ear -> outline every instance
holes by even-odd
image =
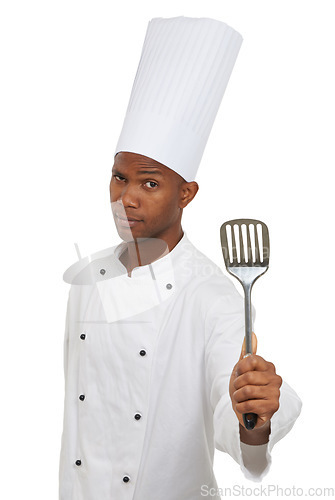
[[[196,181],[186,182],[185,180],[180,186],[180,202],[179,206],[180,208],[184,208],[193,200],[199,189],[199,186]]]

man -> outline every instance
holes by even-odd
[[[149,238],[158,238],[164,241],[169,252],[175,247],[183,236],[181,221],[183,210],[194,198],[198,190],[198,184],[194,182],[187,182],[177,173],[152,159],[134,153],[120,152],[115,157],[110,186],[111,203],[114,207],[114,217],[120,237],[128,243],[125,252],[120,256],[120,260],[127,269],[130,276],[133,269],[139,265],[138,248],[142,243],[131,243],[143,238],[147,245]],[[241,440],[248,444],[266,444],[270,433],[270,419],[279,406],[280,387],[282,383],[281,377],[276,374],[274,365],[267,362],[259,356],[251,356],[244,360],[245,346],[243,346],[240,360],[234,367],[230,382],[230,394],[234,410],[240,423]],[[256,413],[259,418],[255,431],[251,433],[244,429],[242,414],[251,412]],[[152,254],[142,251],[148,258],[142,260],[140,265],[146,265],[157,259]],[[254,334],[254,350],[256,353],[256,338]]]
[[[116,148],[110,188],[112,210],[118,233],[124,242],[71,265],[63,277],[71,284],[68,306],[65,339],[65,364],[66,389],[60,472],[60,500],[79,500],[129,499],[136,500],[198,500],[217,487],[213,471],[214,448],[227,452],[239,463],[246,477],[259,481],[270,468],[272,446],[289,431],[300,412],[301,402],[293,390],[276,373],[274,365],[256,354],[256,336],[253,337],[253,355],[244,358],[244,311],[242,298],[229,278],[190,242],[181,224],[183,210],[195,197],[199,186],[193,179],[241,43],[240,35],[223,23],[205,18],[157,18],[150,21],[122,132]],[[242,415],[247,412],[258,413],[257,427],[248,431],[244,428]]]

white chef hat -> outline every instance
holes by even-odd
[[[140,59],[122,129],[114,155],[121,151],[137,153],[151,158],[163,164],[176,172],[189,182],[194,180],[211,130],[243,39],[239,33],[223,22],[208,18],[193,18],[181,16],[170,18],[153,18],[149,22]]]

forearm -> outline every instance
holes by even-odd
[[[246,444],[251,445],[261,445],[266,444],[269,440],[269,436],[271,432],[271,425],[269,420],[261,427],[256,429],[250,430],[246,430],[245,427],[240,424],[239,425],[240,437],[240,441]]]

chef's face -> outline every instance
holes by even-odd
[[[176,172],[150,158],[130,152],[120,152],[115,156],[110,185],[110,197],[114,219],[119,236],[125,241],[130,241],[137,238],[161,238],[170,244],[176,236],[180,237],[182,209],[194,198],[199,186],[195,181],[187,182]]]

